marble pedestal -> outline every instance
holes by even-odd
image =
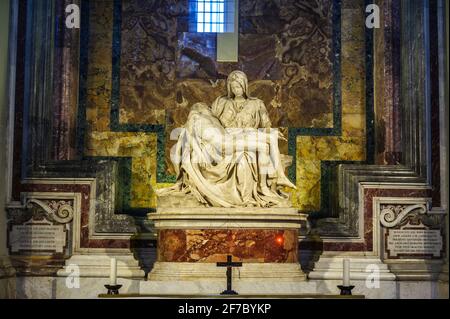
[[[233,255],[233,261],[242,261],[243,267],[233,269],[233,278],[238,282],[249,284],[263,281],[268,282],[296,282],[305,280],[305,275],[302,271],[298,261],[298,232],[301,226],[306,220],[306,215],[299,214],[296,209],[288,208],[201,208],[159,208],[156,213],[149,214],[149,218],[153,220],[158,234],[157,260],[149,276],[149,281],[158,281],[175,282],[180,281],[220,283],[225,280],[225,268],[216,267],[216,262],[225,262],[227,255]]]
[[[0,299],[14,298],[15,294],[15,270],[12,265],[8,256],[5,255],[3,256],[0,255]]]
[[[131,253],[118,254],[117,252],[112,252],[109,254],[106,253],[102,254],[76,254],[66,261],[64,268],[58,271],[57,275],[61,277],[71,276],[74,270],[73,266],[76,266],[76,268],[79,272],[79,277],[105,278],[109,277],[111,264],[110,261],[113,256],[117,261],[117,276],[124,278],[139,278],[141,279],[145,277],[145,273],[141,268],[138,261],[133,256]]]
[[[366,256],[368,257],[360,256],[345,255],[339,256],[328,256],[324,253],[314,265],[314,270],[308,274],[308,278],[314,280],[335,280],[343,282],[343,259],[349,259],[351,267],[350,278],[352,280],[359,280],[364,281],[369,277],[367,276],[375,271],[380,281],[396,281],[396,276],[391,272],[386,264],[382,262],[380,258]]]

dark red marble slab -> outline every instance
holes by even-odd
[[[234,260],[257,263],[292,263],[297,262],[298,257],[297,255],[298,247],[297,238],[299,233],[295,230],[249,229],[225,229],[218,230],[211,229],[207,230],[160,230],[158,236],[158,261],[165,262],[217,262],[226,261],[227,255],[232,255]]]

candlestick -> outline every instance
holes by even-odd
[[[118,295],[119,293],[119,289],[123,286],[121,285],[105,285],[105,288],[107,288],[107,294],[110,295]]]
[[[345,286],[339,285],[338,288],[339,288],[341,292],[340,295],[344,296],[348,296],[352,295],[352,289],[356,287],[352,286]]]
[[[117,285],[117,262],[116,258],[111,258],[110,278],[110,285],[113,286]]]
[[[343,286],[348,287],[350,286],[350,260],[348,259],[344,259],[343,262]]]

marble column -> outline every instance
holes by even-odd
[[[78,152],[76,148],[77,144],[77,126],[78,104],[79,82],[80,34],[80,29],[62,27],[55,30],[55,36],[54,61],[55,65],[53,74],[54,80],[53,100],[54,104],[53,124],[52,149],[51,159],[59,161],[68,160],[79,160],[82,156]],[[60,25],[64,25],[67,13],[65,11],[68,5],[76,5],[81,7],[81,0],[63,0],[56,3],[55,12],[56,20]]]
[[[390,0],[379,0],[375,3],[380,7],[381,15],[381,27],[374,30],[374,62],[376,66],[374,69],[375,121],[376,125],[375,132],[376,133],[375,158],[376,164],[383,165],[395,165],[401,163],[401,131],[402,127],[400,119],[401,115],[400,94],[399,86],[400,84],[400,65],[398,62],[400,58],[400,1]]]
[[[449,123],[449,112],[448,108],[449,102],[449,91],[448,87],[449,81],[449,44],[447,39],[449,32],[449,21],[448,2],[443,0],[438,0],[438,21],[439,39],[440,43],[439,45],[440,57],[439,64],[443,67],[440,67],[440,78],[441,82],[440,105],[440,164],[441,168],[440,172],[441,180],[441,207],[446,213],[446,261],[439,279],[442,284],[442,297],[448,298],[449,293],[448,282],[449,254],[449,212],[448,208],[449,188],[448,170],[449,160],[449,139],[448,135]]]
[[[11,4],[9,0],[0,1],[0,145],[5,145],[8,125],[7,117],[8,113],[9,98],[8,89],[9,89],[8,76],[10,69],[8,68],[9,64],[9,36],[10,12],[14,14],[14,10],[11,8]],[[15,280],[14,275],[14,271],[9,259],[6,238],[6,212],[5,207],[7,194],[6,177],[6,163],[7,159],[6,155],[8,151],[3,149],[0,153],[0,167],[3,171],[0,174],[0,298],[10,298],[14,297],[14,284]]]
[[[448,38],[447,37],[446,46],[446,83],[445,88],[446,86],[446,90],[445,105],[448,106],[444,108],[445,116],[444,114],[446,132],[442,133],[447,137],[445,146],[446,164],[446,175],[448,178],[448,174],[449,144],[448,138],[449,120],[449,108],[448,110],[449,102],[449,87],[448,89],[449,81],[449,62],[450,64],[449,55],[449,47]],[[449,36],[449,16],[448,3],[446,3],[446,10],[445,8],[446,16],[446,35]],[[447,231],[447,240],[446,244],[447,250],[447,260],[446,264],[447,270],[447,280],[448,282],[449,250],[449,234]],[[446,194],[445,196],[448,200],[449,194],[449,183],[447,178],[445,188]],[[448,202],[447,204],[447,219],[446,217],[447,225],[447,230],[449,230],[449,221]]]

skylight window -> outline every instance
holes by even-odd
[[[194,20],[195,30],[196,32],[219,33],[234,32],[235,4],[235,0],[191,0],[191,13]]]

